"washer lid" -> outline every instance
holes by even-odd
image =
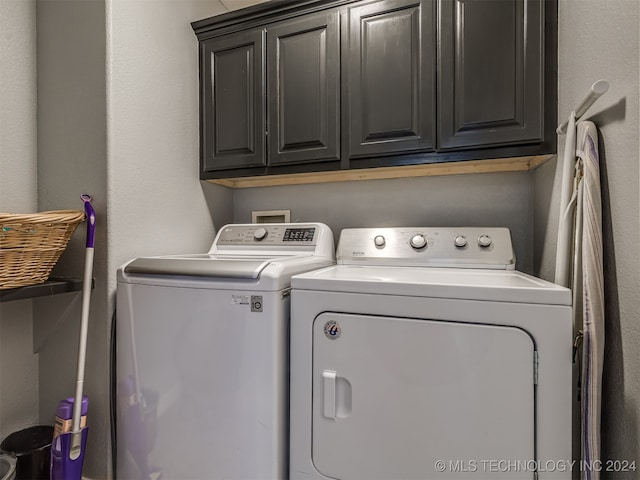
[[[571,305],[571,290],[514,270],[472,270],[452,268],[367,266],[338,265],[292,277],[292,288],[300,290],[312,290],[353,293],[440,298],[560,305]]]
[[[184,256],[148,257],[137,258],[125,266],[124,271],[130,273],[157,275],[174,275],[231,278],[254,279],[258,278],[260,274],[274,259],[270,257],[226,257],[211,255],[188,255]]]
[[[319,223],[287,223],[285,224],[232,224],[224,226],[218,233],[208,254],[158,256],[154,257],[141,257],[127,263],[118,270],[118,281],[124,281],[128,274],[145,276],[186,277],[205,277],[211,279],[254,280],[266,276],[275,279],[278,286],[286,281],[287,286],[291,275],[311,269],[335,263],[333,234],[327,225]],[[282,280],[275,278],[279,275],[283,276]]]

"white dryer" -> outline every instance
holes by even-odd
[[[374,228],[342,230],[337,253],[338,265],[296,276],[292,279],[290,479],[390,480],[395,479],[447,480],[452,479],[571,479],[572,308],[570,290],[516,271],[509,230],[498,228]]]
[[[325,224],[304,224],[227,225],[219,231],[208,254],[139,258],[124,265],[118,271],[117,309],[117,479],[285,479],[288,471],[288,364],[290,281],[292,275],[335,264],[333,234]]]

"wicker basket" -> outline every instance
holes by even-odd
[[[51,271],[78,225],[84,220],[84,212],[75,210],[59,210],[28,214],[8,214],[0,213],[0,290],[37,284],[45,282],[48,278]]]

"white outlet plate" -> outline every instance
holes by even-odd
[[[258,224],[267,223],[290,223],[290,210],[270,210],[268,211],[252,211],[252,223]]]

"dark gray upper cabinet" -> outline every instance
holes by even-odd
[[[435,112],[434,82],[435,78],[435,10],[432,0],[384,0],[350,7],[348,13],[349,28],[347,57],[345,65],[348,88],[346,94],[348,117],[349,157],[357,157],[434,150]]]
[[[201,171],[260,166],[265,164],[264,145],[265,120],[264,93],[264,32],[260,30],[249,30],[230,36],[212,38],[201,43],[201,123],[200,127]]]
[[[201,175],[203,179],[265,175],[542,155],[556,152],[557,88],[557,0],[277,0],[192,23],[200,43]]]
[[[438,149],[442,150],[543,141],[543,91],[544,74],[542,61],[544,48],[544,0],[440,0],[440,12],[438,66],[439,130]]]
[[[268,165],[300,163],[339,159],[340,124],[339,120],[340,104],[340,52],[339,48],[340,32],[338,11],[328,13],[322,12],[272,26],[267,29],[268,46],[267,50],[268,108]]]

